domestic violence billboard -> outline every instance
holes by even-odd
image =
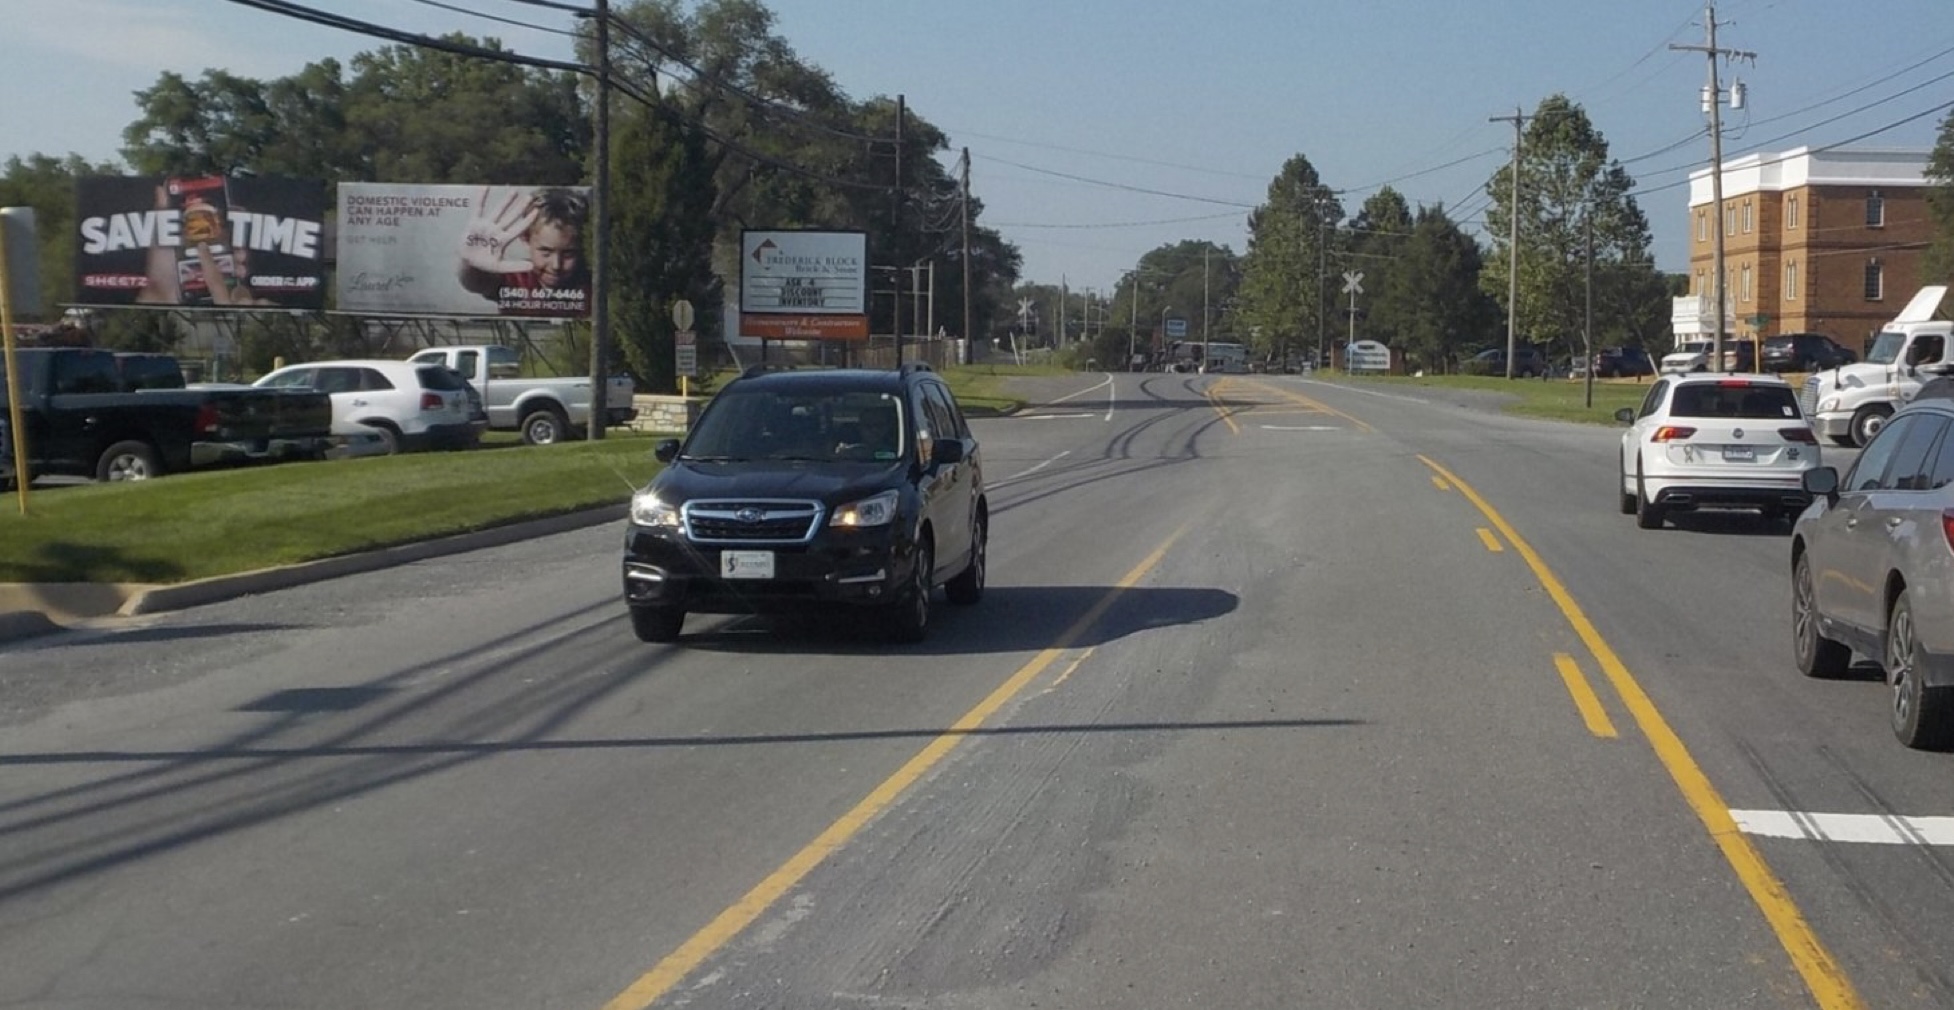
[[[94,305],[147,305],[198,308],[270,307],[288,309],[323,308],[325,283],[323,221],[326,202],[324,182],[270,177],[91,177],[77,179],[76,292],[79,303]]]
[[[585,249],[590,197],[585,187],[423,185],[383,183],[341,183],[338,193],[338,308],[343,311],[381,315],[512,316],[586,319],[590,310],[590,273]]]

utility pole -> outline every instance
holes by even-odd
[[[905,96],[898,94],[896,101],[895,149],[895,179],[891,250],[898,258],[901,254],[902,211],[905,200],[903,172],[904,125],[906,117]],[[893,334],[895,366],[899,371],[902,365],[903,353],[901,317],[901,276],[898,272],[895,282],[891,318]]]
[[[1317,355],[1310,368],[1312,373],[1325,365],[1327,301],[1325,293],[1325,284],[1327,265],[1327,218],[1322,210],[1326,202],[1319,192],[1315,197],[1319,227],[1319,266],[1317,300]]]
[[[1137,353],[1138,313],[1140,275],[1137,268],[1132,275],[1132,314],[1129,329],[1129,349],[1128,368],[1132,370]]]
[[[1703,94],[1703,105],[1710,118],[1712,204],[1714,209],[1713,246],[1714,301],[1713,370],[1723,370],[1723,342],[1727,288],[1725,268],[1725,211],[1723,197],[1720,108],[1723,101],[1718,68],[1718,57],[1757,59],[1754,52],[1718,48],[1717,40],[1718,22],[1713,3],[1706,5],[1705,23],[1707,38],[1704,46],[1670,44],[1670,50],[1705,52],[1708,62],[1708,83]],[[1742,108],[1741,89],[1733,90],[1733,108]],[[1761,364],[1754,362],[1754,367],[1761,368]]]
[[[1056,329],[1054,337],[1054,350],[1060,350],[1064,348],[1067,338],[1067,315],[1069,311],[1069,287],[1066,275],[1061,274],[1061,288],[1056,317]]]
[[[1585,272],[1584,347],[1585,363],[1585,406],[1592,409],[1593,403],[1594,361],[1593,354],[1593,290],[1594,236],[1592,220],[1593,205],[1591,195],[1583,214],[1586,253]]]
[[[972,302],[972,270],[969,209],[971,161],[967,146],[962,149],[961,198],[963,317],[962,327],[964,342],[963,364],[970,365],[975,363],[975,339],[973,331]]]
[[[1489,117],[1490,122],[1512,122],[1514,130],[1514,144],[1510,169],[1511,181],[1511,197],[1509,207],[1509,295],[1507,326],[1506,378],[1511,379],[1515,373],[1518,259],[1519,183],[1521,167],[1522,127],[1528,117],[1517,106],[1513,116]]]
[[[1203,309],[1202,322],[1203,364],[1205,368],[1209,361],[1210,346],[1210,283],[1209,254],[1212,248],[1211,244],[1204,244],[1203,253]]]
[[[608,302],[609,218],[607,207],[609,194],[610,0],[597,0],[595,8],[597,61],[594,138],[594,166],[590,213],[594,224],[591,283],[589,292],[592,321],[592,338],[589,364],[591,391],[590,417],[586,429],[587,441],[601,441],[605,432],[607,380],[607,363],[611,335]]]

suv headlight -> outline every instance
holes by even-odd
[[[648,527],[677,529],[680,525],[680,517],[678,508],[664,502],[653,493],[641,492],[634,495],[631,502],[630,519],[635,524]]]
[[[889,490],[871,497],[839,506],[835,509],[829,525],[837,527],[862,528],[888,525],[895,519],[899,497],[897,491]]]

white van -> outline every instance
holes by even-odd
[[[1211,342],[1206,345],[1201,371],[1208,374],[1248,374],[1250,370],[1246,346],[1239,343],[1225,342]]]

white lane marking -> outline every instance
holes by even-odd
[[[1116,385],[1112,385],[1108,391],[1108,403],[1104,418],[1105,423],[1112,423],[1114,410],[1117,400],[1118,391]],[[1110,385],[1113,381],[1114,376],[1109,373],[1106,380]]]
[[[1767,837],[1852,843],[1895,844],[1923,846],[1954,846],[1954,816],[1911,816],[1864,814],[1818,813],[1774,810],[1733,810],[1729,811],[1739,829],[1749,834]]]
[[[1111,385],[1115,380],[1112,374],[1106,373],[1104,381],[1086,389],[1053,399],[1048,403],[1060,403],[1095,391],[1103,386]]]
[[[1263,430],[1282,431],[1336,431],[1341,429],[1335,426],[1284,426],[1264,424],[1260,426]]]
[[[1004,478],[988,485],[993,488],[999,487],[1033,475],[1069,455],[1071,451],[1067,450],[1024,471]]]

